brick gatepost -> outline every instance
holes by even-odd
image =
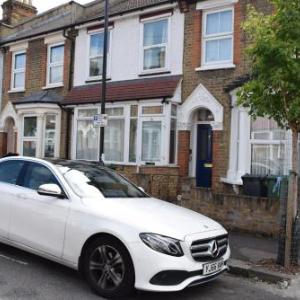
[[[178,133],[178,158],[179,174],[182,178],[188,176],[189,168],[190,148],[190,131],[188,130],[179,130]]]
[[[7,133],[5,132],[0,132],[0,157],[1,157],[7,154]]]

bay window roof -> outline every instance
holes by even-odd
[[[27,96],[19,98],[18,98],[12,102],[15,104],[21,104],[40,103],[55,104],[59,104],[63,99],[63,97],[54,91],[48,90],[45,91],[41,91],[35,92]]]
[[[162,98],[172,98],[181,80],[181,76],[164,76],[166,77],[161,77],[142,79],[122,81],[112,82],[107,82],[107,102],[121,101],[142,100]],[[63,105],[72,105],[79,104],[96,103],[101,101],[101,84],[88,85],[75,87],[69,92],[61,103]]]

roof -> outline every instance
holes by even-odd
[[[63,97],[58,94],[54,91],[49,91],[42,91],[36,92],[22,98],[17,99],[13,101],[13,104],[19,104],[40,103],[55,104],[59,104],[63,99]]]
[[[140,100],[160,98],[170,98],[174,96],[175,91],[179,84],[182,76],[165,76],[161,77],[142,79],[112,82],[108,82],[107,87],[107,95],[106,102]],[[75,87],[69,92],[61,103],[63,105],[70,105],[81,104],[96,103],[101,101],[102,84],[94,84],[92,85],[88,85]]]
[[[3,44],[13,42],[31,37],[58,31],[73,26],[86,23],[90,21],[104,19],[104,0],[96,0],[84,5],[82,5],[74,1],[70,1],[62,5],[53,8],[43,13],[29,19],[24,22],[17,25],[11,29],[11,34],[1,38],[0,43]],[[172,2],[174,0],[110,0],[110,9],[109,7],[110,16],[120,15],[126,13],[139,9],[144,9],[153,6]]]
[[[128,13],[140,9],[145,9],[143,8],[174,2],[171,0],[110,0],[110,4],[109,11],[110,16],[114,16],[120,14]],[[85,12],[82,16],[77,19],[77,23],[79,24],[83,23],[97,19],[100,19],[104,17],[104,1],[100,0],[101,1],[97,0],[85,5]]]

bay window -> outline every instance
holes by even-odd
[[[285,159],[286,137],[286,131],[278,127],[277,123],[275,121],[263,118],[259,118],[251,121],[251,134],[250,138],[251,150],[251,174],[266,175],[270,174],[273,175],[283,175],[284,171]]]
[[[50,115],[50,114],[45,116],[45,123],[44,142],[44,157],[53,158],[55,157],[56,137],[56,116],[54,115]]]
[[[48,57],[47,78],[47,85],[51,86],[52,85],[58,85],[63,84],[63,79],[64,59],[64,44],[56,44],[54,45],[49,45],[48,48]]]
[[[95,33],[91,33],[90,35],[90,39],[89,60],[89,78],[94,78],[101,77],[103,64],[103,60],[104,38],[104,32],[99,32]],[[110,48],[110,33],[109,31],[108,38],[108,60],[109,62]]]
[[[222,178],[222,181],[233,184],[242,184],[242,176],[246,174],[261,175],[261,176],[268,175],[287,175],[291,166],[291,132],[281,128],[277,124],[274,120],[260,117],[255,119],[250,117],[247,110],[236,105],[237,96],[233,92],[232,99],[233,107],[231,113],[231,131],[229,167],[226,178]]]
[[[137,134],[138,118],[137,120],[138,114],[138,105],[131,105],[130,108],[130,123],[129,142],[129,162],[134,163],[132,162],[136,162],[137,156]]]
[[[158,101],[146,102],[127,101],[129,103],[117,105],[118,104],[107,105],[106,110],[108,117],[108,124],[105,128],[104,145],[104,159],[106,163],[138,165],[148,164],[163,165],[174,164],[176,160],[177,134],[177,106],[170,103],[161,104],[161,100]],[[95,161],[99,159],[99,143],[100,129],[94,121],[93,116],[100,114],[101,110],[99,106],[94,106],[90,107],[80,107],[76,108],[74,117],[75,126],[74,131],[76,136],[73,151],[73,155],[74,159],[92,160]]]
[[[229,8],[220,10],[214,10],[204,11],[203,18],[202,51],[202,67],[209,67],[213,68],[234,66],[233,63],[233,35],[234,31],[233,28],[234,12],[233,8]]]
[[[163,69],[167,67],[168,42],[168,37],[169,23],[168,19],[163,19],[151,21],[144,22],[143,25],[143,70],[146,71],[148,70]]]
[[[105,129],[104,148],[105,160],[107,161],[122,162],[124,159],[124,127],[125,123],[124,118],[124,108],[106,108],[106,112],[108,115],[108,124]]]
[[[149,162],[153,162],[160,161],[161,159],[161,150],[162,128],[162,122],[160,121],[143,121],[142,126],[142,161]]]
[[[76,159],[91,160],[98,160],[99,152],[98,154],[99,144],[99,128],[94,126],[93,117],[95,115],[98,113],[97,109],[81,109],[78,111],[77,126],[77,134],[76,155]]]
[[[11,90],[24,90],[25,88],[25,81],[26,61],[26,52],[24,51],[19,51],[21,52],[17,52],[13,53],[12,75],[11,86]]]
[[[35,116],[25,116],[23,119],[23,131],[21,143],[22,143],[22,150],[23,156],[35,157],[36,156],[37,146],[37,117]]]

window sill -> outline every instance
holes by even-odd
[[[221,178],[221,182],[233,185],[238,185],[242,186],[243,184],[242,180],[231,178]]]
[[[27,91],[24,89],[13,89],[8,91],[9,94],[16,93],[21,93]]]
[[[156,75],[160,75],[171,74],[171,71],[162,70],[160,71],[143,72],[138,75],[140,77],[152,76]]]
[[[84,82],[87,84],[94,83],[98,83],[102,82],[102,77],[99,77],[95,78],[89,78]],[[109,77],[108,76],[107,81],[109,81],[112,79]]]
[[[195,71],[202,71],[213,70],[228,69],[232,69],[236,68],[236,65],[234,64],[217,64],[215,65],[206,65],[196,68]]]
[[[41,88],[44,90],[57,88],[64,87],[64,84],[63,83],[59,83],[59,84],[48,85],[44,87]]]

